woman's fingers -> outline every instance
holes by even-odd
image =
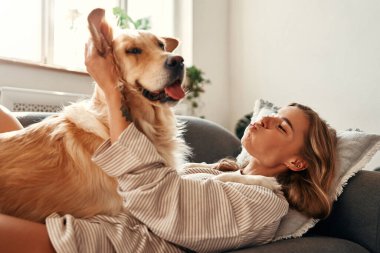
[[[113,91],[117,85],[118,79],[118,75],[114,65],[113,56],[112,51],[108,52],[106,56],[101,56],[98,52],[94,46],[92,39],[90,39],[85,45],[85,64],[88,72],[91,76],[105,92],[107,92],[112,89]]]
[[[90,65],[90,64],[94,62],[94,58],[97,56],[99,56],[96,50],[94,50],[95,48],[93,44],[93,43],[92,39],[89,39],[87,43],[85,45],[85,64],[87,68],[87,71]]]

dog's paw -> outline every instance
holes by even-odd
[[[267,177],[259,175],[242,175],[234,173],[225,173],[218,175],[214,178],[217,180],[225,182],[233,182],[240,183],[248,185],[256,185],[260,186],[265,187],[275,192],[276,192],[281,190],[281,186],[274,177]]]
[[[182,165],[182,169],[199,168],[208,168],[212,169],[216,167],[216,163],[212,164],[202,163],[186,163]]]
[[[223,173],[221,174],[220,174],[214,177],[214,179],[224,182],[238,182],[242,180],[239,180],[238,176],[240,176],[240,175],[233,173]]]

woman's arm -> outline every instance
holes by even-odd
[[[288,209],[288,203],[281,193],[276,193],[260,186],[248,185],[233,183],[225,183],[209,178],[205,180],[180,177],[174,168],[165,166],[165,162],[157,152],[154,145],[132,124],[119,138],[117,142],[112,145],[108,142],[98,149],[93,159],[105,172],[114,177],[118,177],[120,193],[123,197],[126,210],[143,223],[158,236],[173,243],[198,252],[219,251],[243,246],[249,243],[261,243],[270,241],[273,237],[281,218],[285,215]]]
[[[95,48],[91,39],[90,39],[86,45],[85,56],[85,63],[88,72],[91,76],[97,83],[104,93],[109,112],[110,138],[112,143],[117,140],[121,133],[127,128],[130,123],[123,117],[121,109],[121,94],[117,86],[119,78],[114,64],[112,52],[108,54],[104,57],[100,56],[97,52]]]
[[[22,129],[23,127],[19,121],[12,115],[11,114],[9,110],[3,106],[0,105],[0,133],[12,131]]]
[[[55,252],[55,251],[49,239],[46,227],[44,224],[37,223],[13,217],[1,214],[0,215],[0,252],[14,253],[25,252],[34,253],[32,252],[41,253],[51,253]]]

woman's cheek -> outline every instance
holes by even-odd
[[[243,138],[242,136],[241,142],[242,144],[245,143],[249,142],[252,137],[250,132],[248,128],[247,128],[244,133]]]
[[[247,152],[248,150],[248,153],[251,153],[254,147],[254,141],[249,134],[248,135],[244,135],[241,141],[242,145]]]

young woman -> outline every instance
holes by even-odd
[[[93,159],[106,173],[119,179],[120,193],[125,199],[125,211],[114,218],[100,215],[86,219],[77,219],[68,214],[63,216],[54,213],[46,219],[46,225],[30,222],[7,216],[0,216],[0,252],[23,252],[26,248],[30,253],[35,248],[39,252],[118,252],[181,252],[186,249],[203,252],[228,250],[250,245],[257,245],[269,242],[273,239],[281,219],[287,212],[290,205],[313,217],[327,217],[331,208],[331,201],[327,196],[334,172],[335,132],[309,108],[295,104],[283,108],[278,115],[262,118],[248,127],[242,140],[242,144],[252,157],[248,164],[240,168],[242,174],[253,174],[276,177],[283,187],[283,191],[273,191],[260,186],[221,182],[213,178],[223,172],[210,168],[194,168],[180,177],[175,168],[166,167],[150,141],[135,128],[134,124],[126,121],[120,111],[120,94],[116,87],[117,77],[112,67],[110,55],[105,58],[98,56],[89,42],[87,50],[86,63],[88,71],[106,94],[110,118],[110,140],[104,143],[95,154]],[[219,167],[224,168],[231,163],[221,162]]]

